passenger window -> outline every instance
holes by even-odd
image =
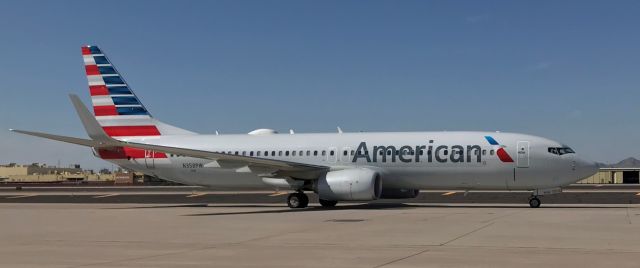
[[[282,156],[282,151],[278,151],[278,156]]]
[[[307,150],[306,155],[309,156],[310,156],[310,150]]]
[[[425,153],[424,152],[421,148],[419,151],[419,155],[421,156]]]
[[[253,156],[254,154],[254,152],[252,151],[250,151],[250,156]]]
[[[276,152],[274,151],[272,151],[271,156],[275,156],[276,154]]]
[[[269,156],[269,152],[268,151],[264,151],[264,156]]]
[[[237,151],[235,151],[235,155],[239,155],[239,152]]]
[[[322,156],[326,156],[326,152],[324,149],[322,152]]]
[[[313,155],[316,156],[318,155],[318,151],[316,150],[314,150]]]
[[[292,156],[296,156],[296,151],[292,151]]]
[[[494,150],[490,150],[490,155],[494,155]]]
[[[246,156],[246,151],[242,151],[242,156]]]
[[[482,151],[482,155],[486,155],[486,151],[487,153],[486,149],[483,149]]]
[[[260,150],[259,152],[258,150],[256,153],[257,156],[260,156],[261,154]]]
[[[335,154],[335,153],[332,149],[330,152],[331,157],[332,156],[336,155]]]
[[[289,151],[285,151],[285,156],[289,156]]]
[[[346,149],[344,152],[343,150],[343,156],[347,156],[348,151],[347,153]]]
[[[302,151],[299,151],[299,156],[303,156],[304,155],[304,151],[300,150]]]

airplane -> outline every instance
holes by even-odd
[[[337,133],[298,133],[280,134],[271,129],[257,129],[246,134],[199,134],[164,123],[153,117],[104,53],[96,46],[82,46],[82,52],[93,108],[93,115],[76,95],[69,96],[90,139],[70,137],[31,131],[11,130],[20,133],[90,147],[95,156],[128,169],[182,184],[222,188],[265,188],[288,189],[287,205],[292,208],[306,208],[310,202],[305,190],[317,193],[321,207],[334,207],[340,201],[370,201],[378,199],[402,199],[415,198],[421,190],[453,189],[466,191],[481,190],[531,191],[529,206],[535,209],[541,205],[540,196],[562,192],[562,187],[593,175],[597,170],[596,164],[581,158],[567,145],[538,136],[514,133],[469,131],[433,132],[343,132],[339,127]]]

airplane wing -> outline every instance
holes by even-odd
[[[327,171],[329,167],[287,161],[246,156],[234,155],[196,149],[165,146],[156,144],[132,142],[118,140],[108,136],[100,126],[93,115],[91,114],[78,97],[74,95],[70,95],[71,100],[85,128],[91,139],[84,139],[37,132],[11,129],[11,131],[28,135],[96,148],[107,149],[117,147],[128,147],[183,156],[212,160],[206,167],[227,168],[232,168],[239,172],[249,172],[268,175],[278,175],[291,176],[303,179],[317,179],[322,173]]]
[[[289,174],[297,174],[302,178],[315,179],[320,172],[328,171],[329,167],[294,162],[237,155],[220,153],[210,151],[186,148],[174,147],[152,144],[122,141],[111,138],[105,141],[98,141],[38,132],[10,129],[14,132],[73,144],[96,148],[128,147],[183,156],[212,160],[207,166],[221,168],[234,168],[239,172],[247,172]]]

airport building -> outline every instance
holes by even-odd
[[[23,165],[13,163],[6,165],[0,165],[0,183],[81,183],[91,183],[118,184],[153,184],[157,185],[168,184],[175,185],[175,183],[170,183],[160,179],[137,172],[126,171],[119,168],[117,171],[113,172],[105,169],[96,173],[92,170],[84,170],[78,165],[73,165],[67,168],[51,166],[37,163]]]
[[[81,182],[85,181],[94,182],[100,182],[115,181],[115,174],[107,174],[103,173],[95,174],[92,170],[84,171],[78,164],[68,168],[62,167],[49,166],[42,164],[35,163],[28,165],[21,165],[13,163],[0,166],[0,183],[49,183],[72,182]]]
[[[597,173],[590,177],[580,181],[577,183],[584,184],[640,184],[640,167],[636,168],[601,168]]]

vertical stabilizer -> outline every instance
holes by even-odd
[[[178,128],[161,122],[153,118],[149,112],[143,104],[103,52],[96,46],[85,46],[81,48],[84,61],[94,113],[98,122],[106,134],[112,137],[123,136],[143,136],[176,135],[195,134],[192,132]]]

